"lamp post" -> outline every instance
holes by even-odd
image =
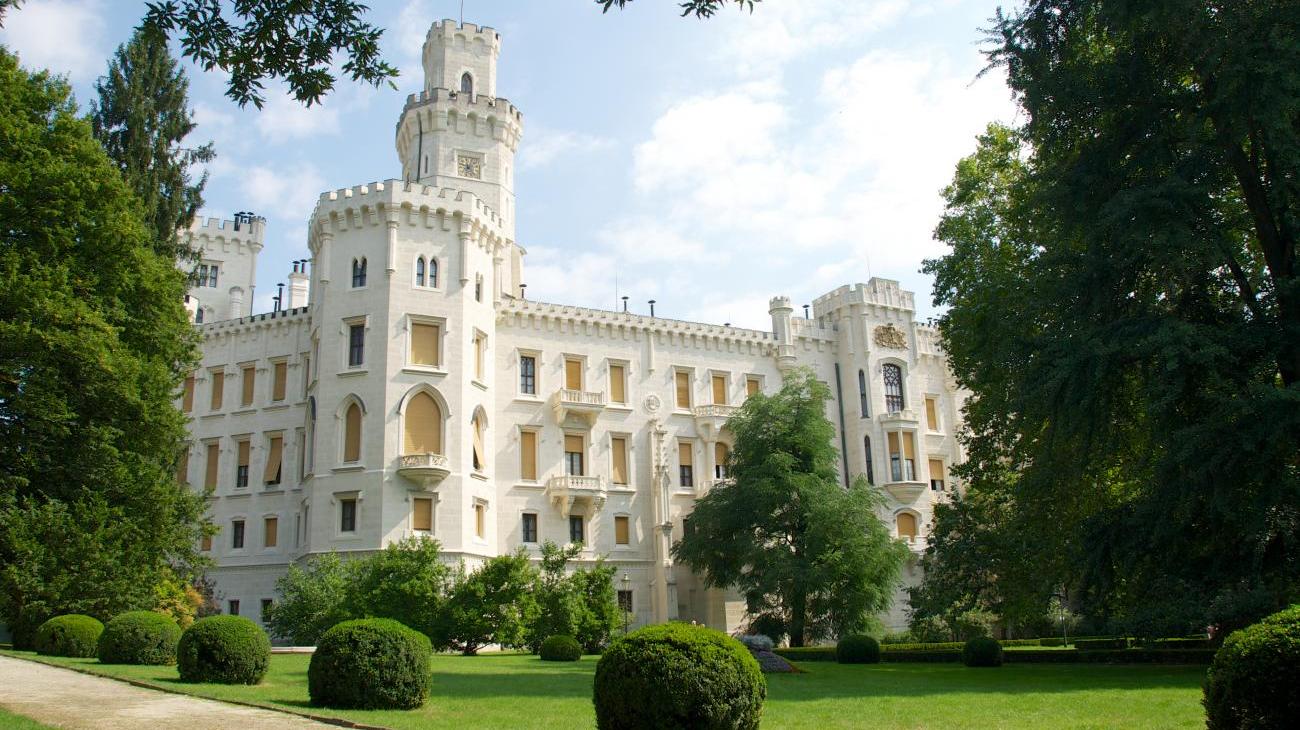
[[[628,634],[631,610],[631,605],[626,606],[619,606],[623,609],[624,617],[624,635]],[[629,588],[630,582],[630,576],[625,572],[622,577],[622,582],[624,595],[630,596]]]

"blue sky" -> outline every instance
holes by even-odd
[[[605,15],[589,0],[465,0],[465,20],[495,27],[504,37],[496,88],[524,112],[525,131],[517,166],[517,226],[530,298],[613,309],[616,283],[639,312],[652,297],[661,316],[769,328],[768,297],[783,293],[801,304],[841,284],[867,280],[872,275],[898,279],[915,292],[921,316],[932,315],[929,279],[919,273],[921,261],[944,251],[930,236],[942,208],[939,192],[988,121],[1015,121],[1015,107],[1000,72],[978,79],[981,33],[998,0],[763,0],[752,15],[731,10],[707,21],[680,18],[669,0],[635,0],[626,10]],[[205,215],[226,217],[245,208],[268,217],[267,245],[259,260],[257,311],[264,311],[293,259],[308,257],[304,225],[320,192],[400,176],[392,138],[405,95],[423,86],[418,53],[433,20],[458,17],[460,0],[373,0],[369,20],[383,28],[385,57],[404,72],[396,91],[343,83],[321,106],[305,109],[273,87],[265,109],[240,109],[224,97],[225,77],[190,68],[197,140],[213,139],[218,155],[206,191]],[[66,73],[83,105],[93,97],[93,82],[144,12],[144,3],[106,0],[31,0],[7,15],[0,39],[28,65]]]

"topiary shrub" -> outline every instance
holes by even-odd
[[[1300,659],[1300,604],[1230,634],[1215,655],[1204,688],[1203,704],[1207,713],[1207,727],[1211,730],[1225,730],[1239,728],[1279,729],[1294,727],[1300,714]]]
[[[1003,650],[998,641],[990,637],[975,637],[966,642],[961,653],[963,663],[969,667],[1000,667],[1003,662]]]
[[[219,615],[200,619],[183,632],[177,647],[177,664],[181,681],[232,684],[258,684],[267,671],[270,652],[270,642],[264,631],[248,618],[228,615]]]
[[[851,635],[841,639],[836,647],[836,662],[843,664],[860,664],[879,663],[881,656],[881,650],[879,642],[871,636],[863,635]]]
[[[723,633],[702,626],[674,623],[649,626],[633,632],[609,646],[597,664],[593,696],[598,728],[635,730],[643,728],[758,728],[767,685],[757,661],[741,643]]]
[[[90,616],[79,614],[68,614],[51,618],[39,626],[35,634],[34,647],[38,654],[50,656],[73,657],[95,657],[97,642],[105,627],[100,621]]]
[[[426,636],[394,620],[370,618],[345,621],[329,629],[321,636],[310,662],[308,673],[308,689],[313,705],[340,708],[376,709],[414,709],[423,705],[431,689],[431,643]]]
[[[109,621],[99,639],[97,653],[100,662],[109,664],[164,665],[175,663],[177,647],[182,631],[177,622],[169,616],[151,611],[133,611],[121,614]]]
[[[539,654],[540,658],[545,661],[578,661],[582,654],[582,648],[574,637],[563,635],[554,635],[545,639],[540,647]]]

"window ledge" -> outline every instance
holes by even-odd
[[[608,491],[615,492],[626,492],[631,493],[636,491],[633,485],[623,484],[617,484],[611,483],[608,488]]]
[[[292,405],[284,401],[276,401],[264,407],[264,410],[268,412],[287,410]]]
[[[516,483],[513,487],[520,489],[541,490],[545,489],[545,484],[533,481],[532,482],[525,481]]]
[[[429,366],[413,364],[409,364],[401,367],[402,372],[425,375],[434,375],[443,376],[447,375],[447,371],[440,366]]]
[[[225,413],[217,412],[219,413],[211,413],[205,414],[199,417],[202,420],[217,419],[225,417]]]
[[[245,488],[238,488],[242,491],[228,493],[222,496],[229,498],[246,498],[251,496],[251,493]]]
[[[341,371],[336,374],[339,377],[349,377],[366,375],[368,372],[368,368],[364,367],[359,367],[355,368],[351,368]]]
[[[366,470],[364,464],[356,463],[358,464],[347,464],[333,467],[332,471],[336,473],[357,472]]]
[[[488,390],[488,386],[477,378],[471,380],[472,385],[486,392]]]
[[[231,412],[231,416],[238,416],[255,414],[258,410],[254,407],[248,406],[241,406],[239,409]]]
[[[606,410],[625,412],[631,412],[634,410],[631,406],[624,403],[610,403],[605,406]]]
[[[514,401],[540,405],[545,403],[545,401],[535,395],[525,394],[518,394],[513,399]]]
[[[477,480],[486,482],[488,480],[488,476],[481,472],[474,471],[470,473],[470,477]]]

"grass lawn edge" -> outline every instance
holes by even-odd
[[[28,661],[97,677],[104,678],[142,688],[160,691],[173,695],[197,698],[227,704],[274,711],[340,727],[356,730],[392,730],[385,726],[358,723],[342,718],[293,710],[283,706],[263,702],[220,699],[202,694],[186,692],[147,681],[121,677],[86,666],[72,666],[44,659],[40,656],[7,649],[0,649],[0,655],[23,661]]]

